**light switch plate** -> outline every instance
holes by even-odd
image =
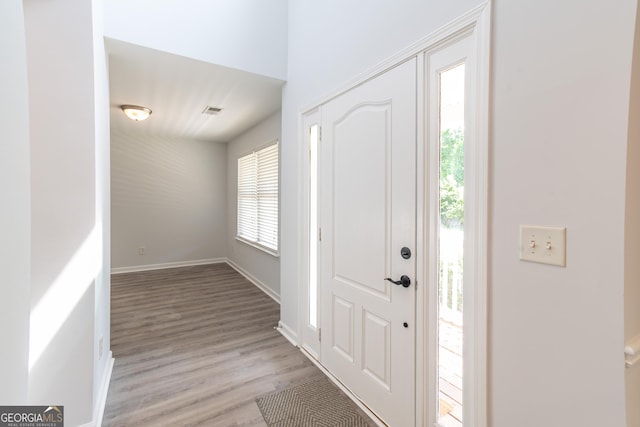
[[[553,227],[531,226],[520,225],[520,259],[526,261],[562,266],[566,266],[566,227]]]

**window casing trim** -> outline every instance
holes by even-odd
[[[237,236],[236,235],[235,240],[241,243],[252,247],[262,251],[274,257],[279,258],[280,256],[279,251],[276,251],[259,243],[251,241],[241,237],[242,236]]]

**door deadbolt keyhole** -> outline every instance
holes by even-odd
[[[407,247],[403,247],[401,250],[401,255],[403,259],[407,259],[411,258],[411,250]]]

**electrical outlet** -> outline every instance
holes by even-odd
[[[146,247],[142,246],[138,248],[138,251],[139,255],[145,255],[145,248]]]
[[[103,359],[102,358],[103,350],[103,337],[100,337],[98,347],[98,352],[99,360]]]
[[[562,266],[566,266],[566,228],[562,227],[521,226],[520,227],[520,259],[526,261]]]

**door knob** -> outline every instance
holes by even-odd
[[[397,285],[401,285],[406,288],[407,288],[411,285],[411,281],[409,277],[406,275],[402,275],[400,279],[401,280],[395,281],[390,278],[385,278],[385,280],[386,280]]]

